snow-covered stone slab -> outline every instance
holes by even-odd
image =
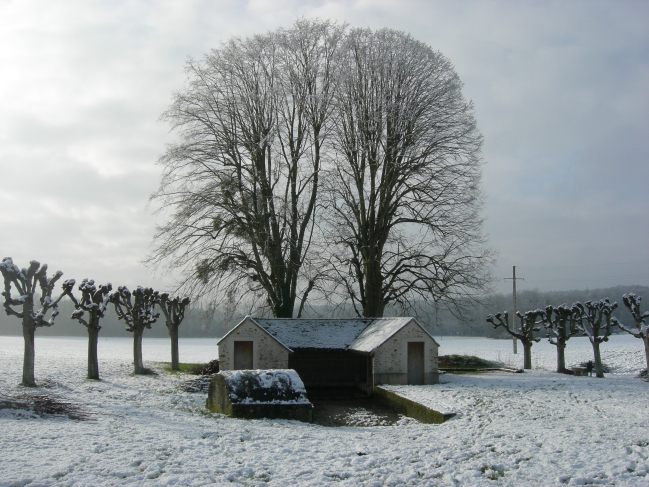
[[[453,411],[445,405],[441,406],[439,404],[434,408],[429,404],[425,405],[399,392],[413,386],[391,386],[381,385],[374,388],[375,397],[392,408],[399,413],[418,420],[423,423],[434,424],[441,424],[457,415],[457,413]]]
[[[213,412],[219,413],[238,418],[267,418],[290,419],[312,422],[313,406],[307,398],[304,384],[295,370],[289,369],[277,369],[275,370],[240,370],[222,371],[215,375],[210,384],[206,407]]]

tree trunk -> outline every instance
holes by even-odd
[[[566,341],[562,339],[557,339],[557,373],[564,373],[566,369],[565,368],[565,353]]]
[[[142,361],[142,337],[144,329],[142,328],[135,328],[133,332],[134,334],[133,350],[134,358],[134,374],[144,374],[144,369]]]
[[[179,364],[178,336],[178,328],[172,325],[168,327],[171,344],[171,366],[172,370],[180,371]]]
[[[98,337],[99,329],[92,327],[88,327],[88,379],[99,380],[98,365],[98,356],[97,352],[98,342]]]
[[[381,273],[380,263],[378,262],[378,258],[373,258],[366,266],[365,293],[363,307],[363,317],[383,317],[384,310],[383,295],[383,277]]]
[[[294,309],[295,296],[290,296],[285,294],[285,295],[280,302],[274,304],[273,308],[274,318],[292,318]],[[283,290],[286,292],[286,289]]]
[[[34,325],[23,324],[24,350],[23,372],[22,385],[29,387],[36,387],[34,375],[35,355],[34,341],[35,329]]]
[[[599,378],[604,378],[604,374],[602,369],[601,356],[599,346],[600,346],[599,342],[594,342],[592,343],[594,354],[595,364],[596,376]]]
[[[524,354],[524,369],[528,369],[531,370],[532,368],[532,357],[531,353],[532,343],[530,342],[523,342]]]
[[[649,336],[644,336],[643,339],[645,350],[645,351],[646,364],[647,368],[649,374]]]

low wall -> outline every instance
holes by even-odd
[[[434,424],[440,424],[455,416],[457,413],[443,413],[439,412],[378,386],[374,387],[374,397],[399,413],[417,420],[423,423]]]

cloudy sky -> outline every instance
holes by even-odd
[[[299,17],[333,19],[355,26],[403,30],[448,56],[465,84],[464,95],[475,103],[476,117],[484,139],[484,214],[491,245],[500,253],[494,273],[499,291],[509,290],[512,265],[525,280],[518,289],[554,290],[606,287],[619,284],[649,284],[649,2],[639,1],[416,1],[394,0],[336,1],[63,1],[0,0],[0,253],[23,267],[33,258],[63,271],[66,278],[92,278],[133,287],[138,284],[171,289],[172,277],[155,274],[140,263],[150,249],[156,219],[146,202],[158,185],[160,170],[156,160],[174,136],[158,118],[186,79],[182,67],[189,56],[198,58],[232,36],[245,36],[291,25]]]

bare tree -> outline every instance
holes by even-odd
[[[163,293],[160,297],[159,306],[165,317],[165,322],[171,341],[171,356],[172,370],[180,370],[179,363],[178,332],[178,328],[184,318],[186,308],[190,302],[190,298],[186,297],[185,298],[175,297],[171,300],[168,293]]]
[[[394,304],[405,308],[431,300],[461,306],[458,297],[484,295],[490,281],[488,266],[492,260],[492,252],[486,248],[480,212],[483,199],[480,187],[482,138],[476,126],[472,105],[462,97],[462,84],[448,59],[405,34],[387,29],[376,31],[355,28],[346,38],[341,64],[342,81],[336,97],[336,120],[334,142],[336,162],[327,176],[330,234],[334,266],[346,298],[351,300],[358,315],[369,317],[382,317],[387,305]]]
[[[36,328],[53,325],[58,314],[58,303],[66,293],[64,284],[64,293],[57,298],[53,299],[52,294],[56,281],[62,276],[62,271],[57,271],[51,278],[47,277],[47,264],[40,265],[38,261],[30,261],[30,266],[21,270],[13,262],[12,258],[6,256],[0,264],[0,271],[4,278],[3,304],[6,314],[10,316],[15,316],[22,320],[24,344],[24,354],[22,384],[28,387],[36,387],[34,375],[35,356],[34,339]],[[35,310],[37,286],[40,292],[40,308]],[[12,297],[11,291],[13,285],[19,297]],[[45,317],[51,312],[49,319]]]
[[[117,291],[110,294],[109,301],[114,304],[118,319],[126,321],[126,331],[133,332],[134,340],[133,346],[134,364],[134,374],[146,374],[146,370],[143,365],[142,358],[142,338],[144,330],[151,327],[157,320],[159,313],[154,313],[155,306],[160,303],[160,298],[159,293],[151,288],[144,288],[139,285],[132,294],[125,286],[119,286]]]
[[[545,311],[538,309],[533,311],[528,311],[523,315],[519,312],[515,313],[521,322],[519,330],[514,330],[510,327],[508,317],[508,312],[498,313],[493,316],[488,314],[486,321],[492,324],[495,328],[502,327],[512,336],[520,340],[523,345],[524,353],[524,369],[532,369],[531,349],[534,343],[540,341],[540,338],[535,338],[534,333],[540,331],[540,327],[535,326],[542,323],[545,315]]]
[[[641,297],[631,293],[623,295],[623,302],[625,306],[631,314],[636,326],[635,330],[627,327],[621,323],[615,318],[611,320],[613,325],[634,336],[634,337],[642,339],[644,344],[647,369],[649,371],[649,328],[648,328],[645,320],[649,317],[649,310],[642,313],[640,309]]]
[[[98,339],[98,334],[101,328],[100,321],[104,316],[109,302],[112,285],[110,284],[96,286],[93,280],[84,279],[81,283],[78,288],[81,292],[81,299],[77,300],[71,291],[76,281],[72,279],[64,282],[63,286],[67,294],[73,302],[75,306],[75,310],[70,317],[76,320],[87,328],[88,336],[88,379],[99,380],[98,359],[97,349]],[[87,318],[83,317],[87,312]]]
[[[612,313],[618,306],[617,302],[611,304],[608,298],[597,301],[588,301],[583,304],[579,303],[574,304],[580,309],[580,314],[577,326],[590,341],[593,348],[596,374],[596,377],[604,378],[600,349],[600,343],[607,342],[612,332],[611,328],[616,325],[611,318]]]
[[[566,371],[565,362],[565,350],[567,342],[571,337],[581,332],[577,325],[578,321],[581,316],[581,309],[575,305],[570,306],[563,304],[556,308],[547,305],[545,314],[543,317],[543,325],[546,330],[549,342],[557,348],[557,372],[562,373]]]
[[[344,28],[327,22],[300,20],[290,29],[244,39],[235,38],[210,53],[200,62],[191,60],[187,63],[188,87],[175,95],[172,105],[162,116],[179,134],[179,142],[170,146],[159,161],[164,169],[159,189],[151,197],[171,214],[155,235],[156,248],[147,261],[155,266],[166,262],[170,268],[184,270],[185,277],[179,288],[196,299],[209,295],[216,304],[221,297],[231,303],[244,298],[253,300],[261,310],[269,309],[275,317],[292,317],[298,299],[300,312],[321,275],[321,267],[310,264],[321,171],[330,125],[332,102],[338,78],[338,47]]]

